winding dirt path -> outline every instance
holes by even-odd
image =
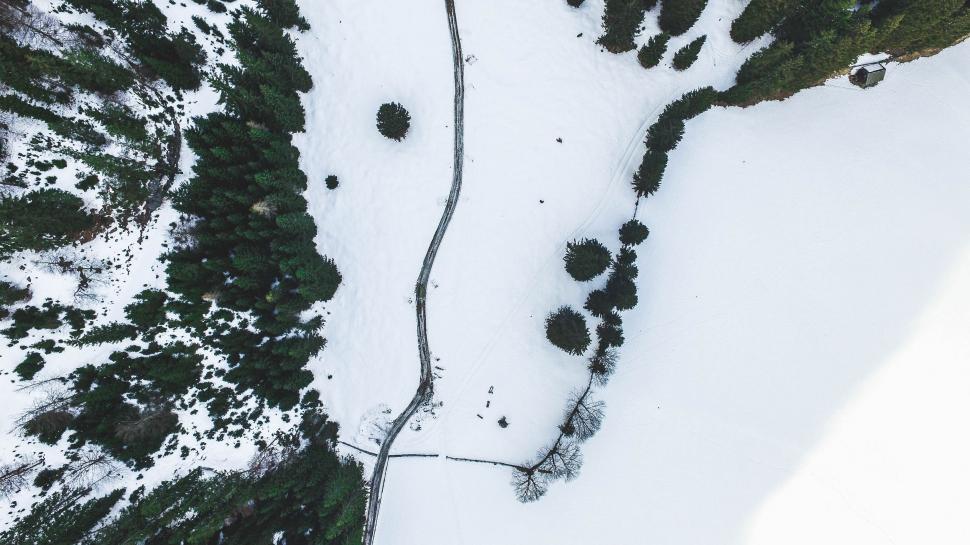
[[[420,381],[414,396],[408,405],[393,422],[377,456],[370,485],[363,545],[373,545],[391,446],[406,424],[421,406],[430,402],[433,391],[433,378],[427,330],[426,296],[431,271],[439,248],[455,211],[461,190],[463,166],[463,127],[464,83],[462,51],[455,10],[454,0],[444,0],[449,26],[453,56],[454,90],[454,124],[453,177],[450,193],[443,213],[426,253],[415,288],[417,324],[417,336],[420,360]]]

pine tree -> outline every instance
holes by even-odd
[[[639,197],[645,197],[654,194],[659,188],[668,160],[666,154],[647,150],[644,156],[640,166],[634,176],[633,183],[633,187]]]
[[[634,281],[628,276],[614,272],[610,276],[606,287],[606,291],[609,298],[614,307],[620,310],[628,310],[634,308],[638,300]]]
[[[564,258],[566,271],[577,281],[588,281],[603,273],[609,265],[611,257],[608,249],[595,239],[584,239],[567,243],[567,250]]]
[[[301,31],[307,31],[310,27],[305,18],[300,15],[299,10],[294,0],[258,0],[257,5],[266,15],[273,22],[283,28],[290,28],[295,27]]]
[[[638,245],[647,239],[649,235],[649,228],[636,219],[632,219],[623,224],[619,230],[619,236],[621,244],[628,246],[633,246]]]
[[[43,501],[35,506],[28,515],[18,521],[9,529],[0,535],[0,541],[6,545],[93,545],[99,541],[92,541],[92,535],[99,522],[106,516],[121,497],[124,490],[116,490],[105,496],[79,503],[88,490],[70,490],[52,493]]]
[[[377,127],[380,133],[386,137],[398,141],[404,139],[410,127],[410,115],[406,109],[400,104],[396,103],[386,103],[380,106],[377,115]]]
[[[646,44],[641,47],[637,56],[639,64],[647,69],[657,66],[667,49],[670,36],[665,31],[651,37]]]
[[[658,21],[661,29],[674,36],[678,36],[686,32],[697,22],[707,3],[707,0],[663,0]]]
[[[648,149],[654,152],[661,153],[666,153],[674,149],[682,138],[685,130],[685,123],[680,117],[662,116],[648,130],[645,143]]]
[[[787,16],[794,11],[798,4],[798,0],[751,0],[739,17],[732,24],[730,32],[731,38],[738,43],[747,43],[774,29]]]
[[[702,48],[706,40],[706,35],[697,38],[677,51],[673,58],[672,65],[675,69],[680,71],[685,70],[694,64],[697,59]]]
[[[642,0],[606,0],[606,4],[602,22],[605,33],[596,41],[612,53],[620,53],[635,49],[634,40],[638,32],[646,11],[654,2],[646,2]]]
[[[0,255],[22,250],[49,250],[69,243],[77,237],[80,232],[93,226],[93,218],[84,208],[84,202],[75,195],[59,189],[43,189],[27,193],[18,197],[5,197],[0,200]]]
[[[611,300],[605,290],[598,289],[593,291],[589,294],[585,303],[584,308],[594,316],[601,317],[611,312],[614,308]]]
[[[546,331],[547,339],[554,345],[570,354],[582,355],[588,347],[591,341],[590,334],[583,316],[569,307],[563,306],[546,318]]]

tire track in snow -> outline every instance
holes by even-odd
[[[431,271],[439,248],[455,211],[461,190],[463,166],[463,121],[464,87],[463,63],[460,37],[458,31],[454,0],[445,0],[453,57],[454,93],[454,125],[453,176],[450,193],[443,213],[426,253],[415,288],[417,324],[417,336],[420,360],[420,381],[414,396],[408,405],[393,422],[377,456],[371,481],[367,509],[363,545],[372,545],[374,541],[381,500],[391,446],[406,424],[421,406],[430,402],[433,391],[433,377],[427,331],[426,295]]]

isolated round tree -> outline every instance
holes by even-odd
[[[326,187],[331,190],[336,189],[339,184],[339,178],[335,175],[330,175],[325,178]]]
[[[649,228],[636,219],[632,219],[622,225],[619,231],[619,237],[622,244],[627,246],[638,245],[647,239],[649,235]]]
[[[570,307],[564,306],[548,316],[546,320],[546,331],[547,337],[552,344],[571,354],[582,355],[589,346],[591,339],[584,317]]]
[[[410,115],[406,109],[400,104],[396,103],[386,103],[380,106],[377,115],[377,127],[380,133],[386,137],[398,141],[404,139],[410,127]]]
[[[567,244],[567,251],[564,258],[566,271],[577,281],[588,281],[603,273],[609,265],[611,260],[610,252],[601,243],[594,239],[584,239],[578,242],[574,241]]]

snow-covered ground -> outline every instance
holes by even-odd
[[[886,83],[864,92],[840,78],[788,100],[747,109],[716,109],[689,123],[686,140],[675,151],[661,192],[640,206],[639,216],[654,232],[640,251],[640,305],[625,315],[626,342],[617,374],[600,395],[608,404],[604,428],[584,446],[585,464],[578,480],[553,486],[546,498],[526,506],[514,500],[507,470],[431,459],[392,460],[377,533],[381,544],[696,543],[964,543],[970,536],[970,470],[962,463],[970,453],[966,428],[970,315],[970,194],[962,151],[970,135],[970,111],[961,106],[970,87],[970,45],[891,69]],[[429,452],[523,462],[553,437],[568,393],[584,381],[584,361],[553,349],[543,337],[542,318],[561,303],[580,307],[591,286],[573,283],[560,267],[564,244],[575,237],[595,237],[615,248],[615,229],[633,213],[629,178],[640,157],[642,132],[663,105],[695,86],[727,87],[737,66],[755,49],[733,46],[725,32],[742,3],[712,0],[695,30],[672,41],[669,54],[701,33],[710,35],[699,63],[686,72],[638,67],[633,53],[613,56],[595,46],[603,2],[589,1],[576,11],[558,2],[459,1],[458,18],[466,56],[466,167],[463,195],[433,272],[428,304],[430,345],[438,367],[435,416],[425,415],[397,441],[396,452]],[[412,297],[415,278],[449,188],[451,159],[451,74],[444,6],[431,0],[406,4],[348,1],[301,4],[314,30],[299,41],[317,87],[306,97],[309,133],[299,141],[312,186],[308,196],[320,229],[319,246],[341,266],[346,280],[328,309],[328,346],[314,364],[318,387],[348,441],[373,449],[374,422],[397,414],[413,393],[419,374]],[[378,104],[393,99],[411,109],[412,134],[401,144],[383,140],[372,127]],[[328,192],[321,182],[331,172],[341,177],[340,188]],[[655,32],[655,12],[648,16],[642,41]]]

